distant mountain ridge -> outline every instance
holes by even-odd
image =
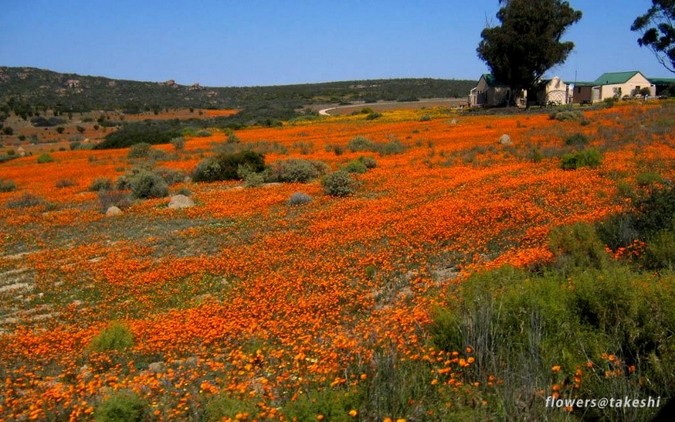
[[[234,108],[259,107],[266,103],[295,108],[310,104],[361,101],[369,102],[382,100],[395,101],[412,100],[422,98],[464,97],[477,81],[465,80],[425,79],[393,79],[350,81],[259,87],[203,87],[199,84],[181,85],[171,80],[163,82],[146,82],[114,79],[96,76],[86,76],[27,67],[0,67],[0,104],[12,101],[26,103],[36,107],[58,108],[64,111],[79,111],[125,109],[149,110],[159,108]]]

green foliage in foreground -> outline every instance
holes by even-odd
[[[149,420],[149,409],[148,404],[134,393],[125,389],[124,391],[115,392],[102,402],[96,410],[94,416],[96,422],[139,422]]]
[[[475,377],[483,385],[493,376],[500,382],[493,388],[482,390],[490,403],[488,410],[491,418],[513,420],[542,420],[565,415],[545,406],[545,398],[553,393],[554,386],[559,389],[560,397],[588,399],[629,397],[634,398],[661,397],[663,404],[672,396],[675,383],[675,275],[672,271],[675,247],[675,231],[673,227],[674,204],[672,187],[651,192],[648,196],[635,200],[635,209],[597,225],[577,224],[557,228],[551,232],[550,246],[555,256],[554,263],[528,271],[505,267],[492,271],[474,274],[463,284],[451,288],[446,305],[437,310],[431,330],[434,345],[449,352],[471,346],[476,356]],[[626,408],[574,409],[573,414],[596,420],[650,420],[658,409]],[[604,251],[605,239],[622,244],[627,232],[634,236],[627,239],[647,239],[647,247],[637,259],[615,261]],[[658,268],[658,274],[644,271]]]

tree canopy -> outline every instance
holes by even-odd
[[[567,1],[553,0],[509,0],[500,2],[504,6],[496,13],[501,25],[485,28],[481,33],[482,40],[477,49],[478,55],[489,67],[496,80],[511,87],[514,92],[524,89],[533,90],[544,73],[555,65],[563,63],[574,47],[574,42],[561,42],[562,37],[568,27],[581,19],[582,13],[571,8]]]
[[[675,31],[673,28],[673,20],[675,20],[675,0],[652,0],[652,6],[644,15],[637,17],[631,27],[631,31],[639,31],[643,34],[638,40],[639,45],[649,47],[654,53],[661,64],[671,72],[675,73]]]

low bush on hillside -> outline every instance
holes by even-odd
[[[39,156],[38,155],[37,162],[38,164],[49,163],[54,161],[53,157],[49,154],[48,153],[44,153]]]
[[[168,196],[169,191],[167,182],[158,174],[148,170],[140,170],[129,178],[129,185],[133,197],[141,199],[154,198],[159,198]]]
[[[316,160],[294,159],[280,160],[273,163],[266,169],[266,180],[269,182],[305,183],[322,176],[328,171],[328,167],[324,162]]]
[[[583,167],[592,167],[590,168],[598,167],[602,161],[602,155],[597,149],[585,149],[580,151],[564,154],[561,158],[561,168],[565,170],[574,170]]]
[[[339,170],[324,176],[321,182],[325,193],[332,196],[343,197],[351,195],[355,192],[357,185],[357,181],[347,172],[343,170]]]
[[[388,155],[400,154],[405,151],[405,148],[399,139],[393,136],[390,136],[388,142],[374,142],[362,136],[357,136],[348,142],[347,147],[351,152],[366,152],[364,151],[376,152],[383,156]]]
[[[369,151],[373,151],[375,148],[375,143],[369,139],[365,137],[361,136],[357,136],[348,142],[347,147],[350,151],[354,152]]]
[[[288,204],[292,206],[296,206],[305,204],[311,202],[312,200],[311,196],[305,193],[301,192],[295,192],[289,197]]]
[[[134,344],[134,338],[133,334],[125,324],[116,321],[112,322],[90,341],[88,349],[95,352],[116,351],[122,351],[130,349]]]
[[[548,116],[551,120],[566,121],[578,121],[583,119],[583,115],[582,112],[575,110],[563,110],[565,111],[560,111],[552,113]]]
[[[147,402],[139,397],[137,394],[129,390],[123,390],[114,392],[100,403],[94,413],[94,420],[97,422],[140,422],[150,420],[150,408]]]
[[[264,156],[263,154],[247,150],[233,153],[221,153],[201,161],[193,173],[193,180],[199,182],[205,182],[227,180],[235,180],[240,179],[239,170],[240,166],[245,168],[250,172],[260,173],[265,169]]]
[[[357,159],[349,162],[343,167],[343,170],[349,173],[357,173],[359,174],[366,173],[368,169],[365,164],[361,161]]]
[[[89,191],[97,192],[111,189],[113,184],[112,180],[108,178],[103,178],[99,177],[99,178],[94,179],[89,187]]]
[[[368,169],[372,169],[377,167],[377,163],[375,159],[371,157],[366,156],[362,156],[357,159]]]
[[[146,142],[141,142],[131,146],[128,153],[128,158],[144,158],[148,157],[151,149],[152,145]]]
[[[0,192],[10,192],[16,190],[16,185],[14,181],[9,179],[0,179]]]
[[[182,135],[179,124],[169,122],[153,121],[155,122],[130,123],[123,125],[121,129],[111,133],[106,136],[104,141],[96,145],[93,149],[110,149],[125,148],[139,143],[160,144],[168,143],[173,139]]]
[[[391,138],[389,141],[382,143],[378,143],[375,150],[377,152],[382,156],[400,154],[404,152],[405,148],[401,141],[395,138]]]

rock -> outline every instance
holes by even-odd
[[[193,207],[195,204],[193,200],[185,195],[180,194],[178,195],[172,196],[168,205],[169,209],[179,209]]]
[[[160,373],[164,371],[165,366],[163,362],[152,362],[154,363],[150,363],[148,367],[148,371],[154,373]]]
[[[456,119],[452,119],[450,122],[450,124],[454,126],[455,125],[457,125],[457,121]]]
[[[115,206],[112,206],[108,208],[105,215],[107,216],[105,217],[111,217],[121,215],[122,213],[121,209]]]
[[[499,143],[502,145],[508,146],[509,145],[513,145],[513,143],[509,135],[505,134],[503,134],[499,139]]]

